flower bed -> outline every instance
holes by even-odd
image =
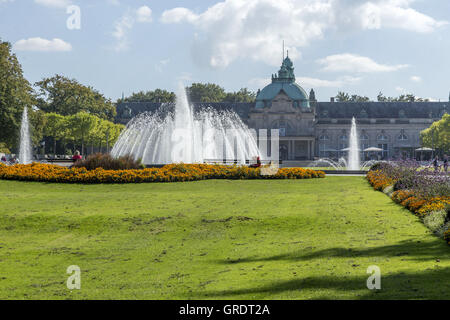
[[[316,171],[308,169],[296,168],[285,168],[279,169],[277,173],[273,175],[261,175],[261,169],[250,168],[245,166],[231,166],[199,164],[173,164],[167,165],[161,168],[156,168],[124,170],[103,170],[101,167],[90,171],[85,168],[69,168],[46,164],[35,163],[27,165],[20,165],[8,166],[0,165],[0,179],[11,180],[68,183],[84,183],[88,184],[109,183],[133,183],[156,182],[173,182],[190,181],[210,179],[300,179],[321,178],[325,178],[325,173],[321,171]]]
[[[424,170],[420,170],[417,164],[410,162],[399,162],[397,163],[390,163],[378,164],[368,172],[366,178],[375,190],[379,190],[383,191],[390,196],[393,201],[403,206],[422,219],[423,222],[433,231],[444,238],[450,245],[450,179],[446,174],[433,172]]]

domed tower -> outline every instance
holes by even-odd
[[[257,93],[255,107],[249,115],[249,124],[255,129],[279,130],[279,159],[286,161],[294,161],[291,165],[299,165],[299,161],[309,161],[313,159],[315,154],[315,139],[314,132],[315,110],[315,94],[313,90],[310,97],[304,89],[295,82],[294,66],[288,55],[283,60],[280,68],[277,74],[272,75],[271,83]]]
[[[261,90],[257,95],[255,109],[270,108],[272,104],[272,100],[281,92],[285,93],[292,101],[294,108],[299,108],[303,110],[307,110],[310,109],[309,98],[305,90],[296,83],[293,64],[288,55],[283,61],[278,74],[272,75],[272,83]]]

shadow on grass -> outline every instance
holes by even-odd
[[[421,261],[435,259],[448,260],[450,257],[450,247],[443,241],[436,240],[434,241],[425,242],[415,241],[403,241],[394,245],[380,246],[368,248],[344,248],[338,247],[310,252],[310,249],[301,249],[287,253],[265,257],[250,257],[231,260],[219,260],[218,262],[222,264],[232,264],[250,262],[273,261],[285,260],[288,261],[303,261],[321,258],[329,258],[333,257],[342,258],[373,257],[399,257],[403,256],[408,259]]]
[[[369,275],[365,275],[348,277],[331,277],[333,276],[310,277],[285,281],[274,281],[270,284],[257,287],[234,289],[215,291],[206,291],[198,292],[197,295],[206,297],[215,298],[244,295],[251,295],[258,294],[269,297],[273,295],[291,292],[295,298],[296,292],[307,290],[333,290],[332,296],[325,296],[323,294],[315,299],[337,299],[340,297],[339,292],[346,297],[353,295],[356,299],[450,299],[450,267],[430,269],[419,273],[402,273],[390,274],[383,276],[383,269],[381,279],[381,290],[369,290],[366,285]]]

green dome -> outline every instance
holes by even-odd
[[[309,108],[309,99],[307,94],[304,89],[295,83],[295,78],[293,64],[289,57],[286,57],[283,62],[281,67],[277,75],[272,75],[272,83],[267,86],[258,92],[256,99],[256,108],[270,107],[273,99],[282,91],[292,100],[294,101],[294,107]]]

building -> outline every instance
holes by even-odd
[[[280,136],[280,158],[286,162],[297,163],[323,157],[338,158],[345,155],[344,149],[348,147],[352,117],[356,117],[361,151],[370,147],[376,147],[384,150],[377,153],[362,152],[362,159],[377,157],[385,159],[396,157],[411,157],[415,154],[414,150],[421,146],[420,137],[420,132],[430,126],[432,122],[439,120],[446,113],[450,111],[450,102],[335,102],[333,98],[328,102],[317,102],[313,88],[308,95],[304,89],[296,83],[293,64],[288,56],[283,61],[278,74],[272,75],[272,82],[257,93],[256,101],[252,103],[212,103],[206,104],[194,103],[194,108],[209,106],[219,109],[233,109],[251,129],[278,129]],[[117,105],[117,120],[125,124],[133,117],[143,112],[157,110],[161,104],[157,103],[133,102],[128,102]]]

